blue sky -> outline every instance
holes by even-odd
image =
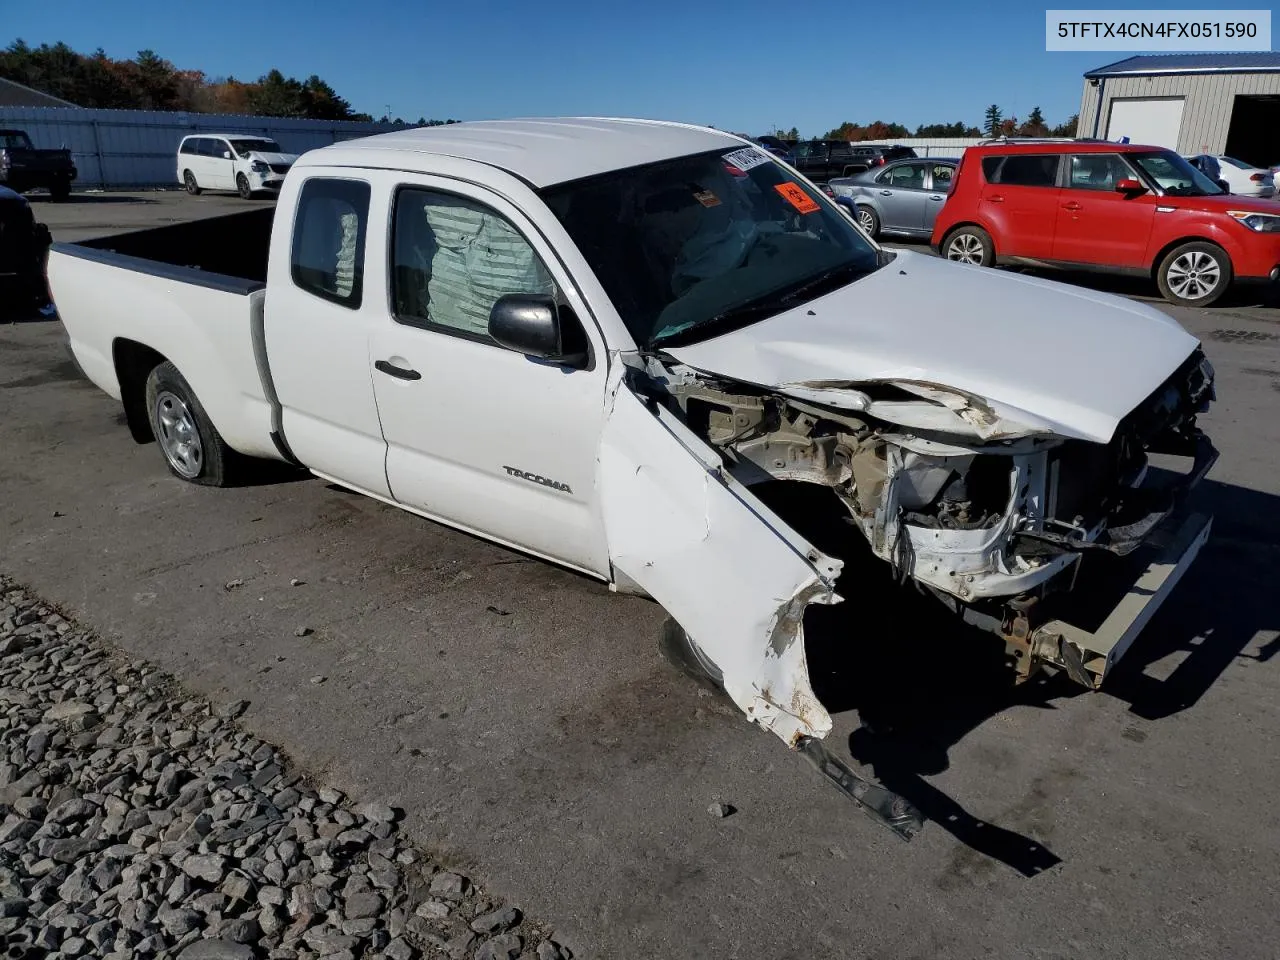
[[[1123,53],[1049,53],[1044,50],[1044,6],[1001,0],[976,8],[952,2],[793,4],[755,0],[714,4],[658,0],[623,5],[605,0],[464,0],[411,3],[386,0],[276,0],[270,3],[196,4],[170,0],[6,0],[0,42],[21,38],[33,45],[61,40],[86,53],[100,46],[112,57],[128,57],[148,47],[180,67],[253,80],[273,66],[292,76],[321,75],[359,110],[392,116],[470,119],[539,115],[621,115],[683,120],[752,133],[796,125],[804,136],[818,135],[842,122],[896,121],[909,125],[960,120],[980,126],[984,108],[992,102],[1020,118],[1038,104],[1051,125],[1078,111],[1084,70],[1123,58]]]

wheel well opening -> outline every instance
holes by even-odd
[[[1224,256],[1230,261],[1230,256],[1220,244],[1209,238],[1197,236],[1185,236],[1170,242],[1158,251],[1151,264],[1150,269],[1151,278],[1155,279],[1161,264],[1165,258],[1171,251],[1184,244],[1191,243],[1203,243],[1214,247],[1222,251]]]
[[[955,224],[948,228],[946,232],[941,239],[938,245],[939,250],[942,250],[957,231],[967,228],[972,228],[981,230],[990,237],[990,232],[981,223],[970,221],[966,221]],[[994,249],[994,239],[992,239],[992,245]]]
[[[125,339],[116,339],[112,345],[112,355],[128,426],[134,440],[139,443],[147,443],[155,440],[146,408],[145,394],[147,378],[151,371],[167,359],[157,351],[143,344]]]

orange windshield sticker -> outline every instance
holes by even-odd
[[[809,214],[819,210],[819,205],[797,184],[789,182],[775,185],[774,189],[793,207],[802,214]]]
[[[694,197],[705,207],[714,207],[720,205],[721,201],[712,191],[707,190],[694,193]]]

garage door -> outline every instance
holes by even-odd
[[[1131,143],[1157,146],[1176,150],[1185,102],[1183,98],[1147,98],[1143,99],[1117,99],[1112,101],[1106,139],[1115,141],[1127,136]]]

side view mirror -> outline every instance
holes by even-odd
[[[1146,187],[1137,179],[1129,178],[1119,179],[1115,184],[1115,191],[1122,193],[1141,193],[1146,191]]]
[[[553,296],[533,294],[508,294],[498,299],[491,309],[488,324],[488,333],[499,344],[529,357],[551,361],[562,365],[580,367],[586,365],[588,354],[586,336],[572,310],[557,304]]]
[[[232,155],[230,151],[223,151],[222,156],[225,159],[231,159]]]
[[[1230,184],[1225,180],[1220,179],[1216,181],[1218,186],[1222,189],[1225,194],[1231,194]]]

